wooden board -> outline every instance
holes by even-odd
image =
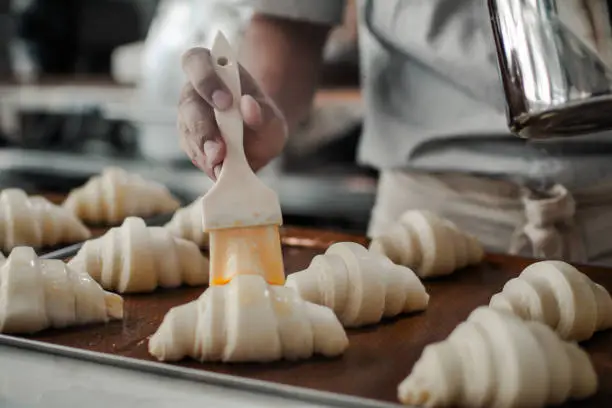
[[[342,358],[332,359],[317,358],[300,362],[281,362],[270,364],[203,364],[185,360],[177,365],[256,379],[396,403],[396,387],[406,376],[426,345],[443,339],[477,306],[487,304],[490,296],[499,291],[507,280],[516,276],[532,260],[500,255],[488,255],[483,264],[460,271],[449,277],[425,283],[431,297],[429,309],[424,313],[392,319],[375,326],[348,331],[350,347]],[[193,300],[201,294],[204,288],[184,288],[175,290],[161,290],[151,294],[125,296],[125,318],[122,322],[58,331],[47,331],[27,338],[41,341],[100,352],[116,354],[137,359],[152,360],[147,351],[148,338],[154,333],[167,311],[172,307]],[[312,258],[332,242],[343,240],[353,240],[363,243],[366,239],[318,231],[288,228],[284,230],[284,242],[303,245],[300,247],[285,247],[284,255],[287,272],[291,273],[306,267]],[[593,358],[600,380],[599,393],[593,398],[564,406],[607,407],[612,399],[612,331],[596,333],[593,339],[583,344]],[[612,271],[600,268],[581,268],[594,280],[612,291]]]

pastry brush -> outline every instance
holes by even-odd
[[[214,67],[216,72],[232,94],[233,101],[231,107],[224,111],[215,110],[216,121],[226,146],[226,156],[216,182],[203,198],[203,227],[205,232],[209,233],[210,267],[210,285],[224,285],[237,275],[260,275],[270,284],[284,285],[285,279],[279,229],[282,224],[282,216],[278,197],[274,190],[265,185],[250,167],[244,151],[243,136],[243,122],[239,106],[241,95],[241,86],[237,58],[228,41],[220,31],[215,38],[211,52]]]

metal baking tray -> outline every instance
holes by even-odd
[[[159,375],[245,391],[271,395],[316,404],[335,407],[376,408],[393,408],[402,407],[402,405],[382,402],[363,398],[344,395],[258,380],[166,364],[147,361],[68,347],[37,341],[4,335],[0,335],[0,345],[7,346],[90,362]]]
[[[17,336],[8,340],[0,336],[0,343],[7,342],[71,356],[132,367],[137,370],[148,370],[223,385],[255,388],[265,393],[273,392],[280,396],[293,395],[311,402],[336,406],[397,406],[397,386],[404,379],[427,345],[442,340],[478,306],[487,304],[491,296],[499,291],[508,280],[517,276],[533,260],[519,257],[489,254],[482,264],[459,271],[448,277],[424,282],[431,297],[429,307],[425,312],[386,320],[374,326],[347,330],[350,346],[343,356],[335,359],[315,358],[298,362],[281,361],[268,364],[236,364],[202,363],[188,359],[174,363],[159,363],[147,352],[147,339],[153,334],[169,308],[196,299],[204,288],[185,287],[169,290],[160,290],[150,295],[124,295],[127,318],[120,322],[61,330],[49,330],[29,336]],[[599,408],[608,407],[612,397],[612,368],[611,359],[612,329],[594,334],[593,338],[581,344],[591,356],[600,381],[599,392],[592,398],[562,405]],[[334,240],[333,235],[323,231],[310,242],[307,233],[298,236],[298,230],[285,232],[285,241],[291,241],[303,247],[285,247],[285,265],[289,273],[302,269],[315,254],[322,252],[329,242]],[[592,279],[612,292],[612,275],[608,268],[580,267]],[[346,236],[343,241],[353,239]]]
[[[327,407],[385,408],[400,407],[400,404],[384,402],[366,398],[267,381],[172,364],[150,361],[108,353],[94,351],[26,338],[0,334],[0,345],[12,347],[116,367],[218,386],[290,399]],[[341,240],[350,240],[363,243],[367,241],[360,236],[330,231],[324,232],[312,229],[286,227],[282,228],[282,238],[285,245],[317,252],[325,249],[333,242]],[[49,259],[68,259],[76,253],[84,243],[78,243],[40,256]],[[169,216],[161,216],[150,220],[150,225],[160,225],[168,221]],[[181,288],[168,291],[175,293]]]

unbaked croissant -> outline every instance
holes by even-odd
[[[551,327],[564,339],[582,341],[591,338],[595,331],[608,329],[612,327],[612,299],[606,289],[591,280],[585,275],[569,264],[561,261],[541,261],[530,265],[516,278],[507,282],[501,292],[491,298],[489,306],[496,309],[509,311],[524,319],[539,321]]]
[[[423,285],[413,271],[406,267],[394,264],[385,256],[371,252],[359,244],[350,242],[343,242],[331,245],[324,255],[316,256],[307,269],[293,274],[287,278],[286,285],[296,290],[304,300],[329,307],[334,311],[345,327],[356,327],[379,322],[384,317],[391,317],[403,313],[425,310],[430,299]]]
[[[279,285],[269,285],[260,275],[238,275],[225,285],[211,286],[195,301],[170,309],[156,333],[149,340],[149,352],[159,360],[176,361],[188,356],[201,361],[246,362],[267,362],[283,359],[291,360],[304,359],[316,353],[331,357],[342,354],[348,346],[348,339],[342,326],[332,311],[328,308],[304,301],[292,289]]]
[[[94,176],[84,185],[71,191],[62,206],[86,222],[96,224],[116,224],[129,216],[146,217],[175,211],[180,206],[180,202],[170,193],[166,187],[158,183],[147,180],[136,174],[131,174],[120,168],[110,167],[104,170],[101,175]]]
[[[371,251],[381,253],[390,258],[394,263],[404,265],[414,270],[419,277],[424,278],[446,275],[466,266],[478,263],[483,259],[484,253],[482,246],[476,238],[459,230],[452,222],[441,218],[429,211],[410,210],[404,213],[397,224],[384,234],[374,237],[369,247]]]
[[[114,319],[121,319],[123,315],[123,299],[118,295],[106,292],[86,273],[68,266],[59,260],[47,260],[39,259],[31,247],[16,247],[7,258],[0,261],[0,331],[4,333],[32,333],[49,328],[62,328],[70,326],[104,322]]]
[[[0,191],[0,248],[7,253],[16,246],[29,246],[37,248],[82,241],[88,239],[91,235],[90,231],[73,214],[59,206],[53,204],[41,196],[34,196],[28,197],[24,191],[19,189],[8,189]]]
[[[170,231],[174,236],[192,241],[202,248],[208,245],[208,233],[204,233],[203,222],[203,207],[201,199],[200,197],[189,205],[176,211],[171,219],[164,227]]]
[[[174,237],[164,227],[147,227],[142,218],[128,217],[121,226],[112,228],[103,236],[86,242],[69,264],[87,270],[90,275],[106,289],[126,293],[150,292],[159,286],[166,288],[178,287],[183,283],[193,286],[202,285],[208,283],[208,259],[202,255],[197,245],[189,241]]]
[[[472,312],[466,321],[458,326],[445,341],[426,346],[420,358],[415,364],[410,375],[398,386],[398,397],[403,404],[429,407],[444,407],[453,406],[474,408],[485,407],[509,408],[514,407],[541,407],[560,404],[569,399],[585,399],[597,391],[598,379],[588,354],[573,343],[564,341],[547,326],[535,321],[526,322],[507,312],[499,311],[483,306]]]

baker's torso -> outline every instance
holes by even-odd
[[[443,172],[458,172],[507,179],[536,187],[560,182],[569,188],[596,183],[612,175],[612,139],[611,135],[595,135],[560,141],[528,142],[510,134],[506,123],[504,94],[499,75],[491,29],[485,0],[387,0],[383,1],[361,0],[359,5],[362,84],[366,106],[363,136],[358,156],[362,163],[384,170],[401,168],[410,171]]]

